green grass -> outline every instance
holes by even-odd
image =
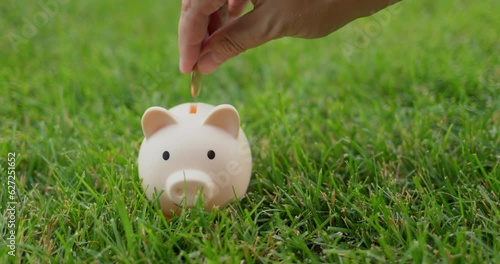
[[[143,111],[153,105],[171,107],[191,100],[188,89],[189,79],[178,72],[177,37],[179,1],[67,1],[44,23],[39,14],[44,6],[26,1],[7,0],[0,8],[0,115],[1,192],[0,263],[152,263],[185,262],[189,263],[290,262],[331,262],[500,263],[500,51],[498,29],[500,25],[496,1],[404,1],[394,8],[371,17],[358,20],[329,37],[317,40],[281,39],[242,54],[205,79],[200,100],[212,104],[231,103],[239,110],[243,127],[250,141],[254,159],[252,179],[246,198],[213,212],[205,212],[197,207],[169,220],[164,219],[157,203],[146,200],[138,178],[136,161],[142,136],[140,121]],[[16,257],[9,257],[6,238],[11,230],[7,224],[7,159],[9,151],[17,153]],[[23,34],[26,23],[35,19],[39,23],[34,34]],[[21,39],[12,46],[13,33]]]

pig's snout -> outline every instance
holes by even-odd
[[[169,176],[166,181],[166,193],[172,202],[178,205],[182,205],[188,207],[193,207],[196,203],[200,194],[204,195],[202,200],[206,203],[218,195],[219,190],[217,186],[207,173],[197,170],[181,170],[183,171],[178,171]]]

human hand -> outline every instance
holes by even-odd
[[[225,61],[248,49],[256,47],[271,40],[287,36],[303,38],[317,38],[325,36],[335,31],[351,21],[363,16],[368,16],[395,2],[394,0],[326,0],[322,1],[300,0],[251,0],[254,7],[252,11],[223,25],[224,19],[228,11],[231,16],[237,16],[244,8],[248,0],[183,0],[179,29],[180,70],[184,73],[191,72],[196,64],[199,71],[206,74],[212,72]],[[225,5],[229,6],[227,11]]]

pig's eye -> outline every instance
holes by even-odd
[[[164,151],[162,155],[162,156],[164,160],[168,160],[170,157],[170,155],[168,151]]]
[[[215,152],[213,150],[209,150],[207,153],[207,157],[211,160],[215,158]]]

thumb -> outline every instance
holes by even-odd
[[[203,45],[200,58],[197,65],[199,71],[205,74],[211,73],[225,61],[247,50],[263,44],[271,40],[284,36],[283,28],[275,16],[269,16],[269,10],[260,6],[255,6],[254,10],[232,21],[212,34]]]

